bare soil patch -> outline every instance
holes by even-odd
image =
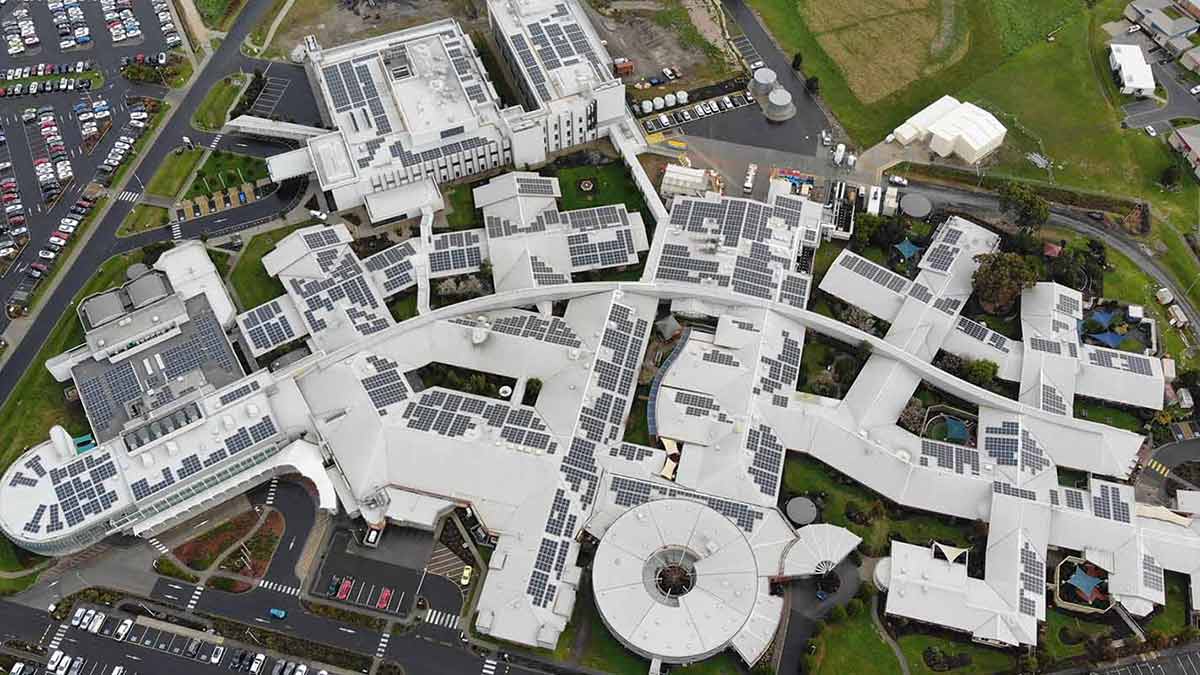
[[[322,46],[334,46],[426,23],[440,17],[449,16],[457,18],[468,31],[486,24],[486,17],[480,15],[473,0],[388,0],[370,8],[362,1],[349,7],[338,0],[297,0],[281,24],[270,46],[273,51],[286,56],[309,34],[315,35]],[[478,0],[480,7],[484,0]]]

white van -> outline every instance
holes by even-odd
[[[250,668],[249,672],[254,675],[258,675],[260,673],[266,658],[264,654],[259,653],[255,658]]]

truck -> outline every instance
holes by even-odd
[[[758,168],[756,163],[752,163],[748,165],[745,181],[743,187],[743,193],[749,195],[753,190]]]

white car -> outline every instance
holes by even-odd
[[[216,665],[214,664],[219,664],[225,652],[225,647],[218,645],[214,647],[214,648],[212,653],[210,657],[210,663]]]
[[[1128,34],[1132,34],[1141,31],[1141,26],[1134,23],[1127,31]]]
[[[110,112],[106,110],[101,110],[94,113],[94,118],[99,119],[104,119],[110,117]]]
[[[891,175],[888,179],[889,183],[893,185],[898,186],[904,187],[908,186],[908,180],[902,176],[896,175]]]
[[[62,226],[68,226],[73,227],[78,226],[79,220],[74,218],[66,217],[61,219],[60,224]]]
[[[6,170],[11,168],[12,166],[11,162],[0,162],[0,171]]]
[[[76,44],[75,40],[71,39],[62,39],[59,46],[61,50],[65,50],[71,48],[73,48]]]
[[[59,231],[69,234],[73,234],[77,228],[74,226],[69,226],[63,225],[58,228]],[[116,639],[122,639],[120,636]],[[128,629],[126,627],[126,632]]]
[[[74,33],[75,37],[90,36],[90,30],[86,27],[82,27],[75,30]]]
[[[123,640],[128,633],[132,626],[132,619],[127,618],[120,624],[114,633],[114,638],[119,641]],[[74,226],[69,229],[60,228],[60,230],[69,234],[74,232]]]
[[[102,612],[98,612],[93,619],[88,628],[88,633],[98,633],[106,618],[106,615]],[[65,246],[66,241],[56,237],[50,237],[49,240],[51,244],[55,244],[61,246]]]
[[[115,148],[122,150],[128,151],[132,146],[127,143],[119,141],[114,144]]]
[[[93,113],[85,111],[79,114],[76,118],[81,122],[85,122],[93,118]]]
[[[80,627],[86,630],[90,625],[96,613],[94,609],[88,609],[81,622]]]
[[[55,670],[61,661],[64,655],[61,650],[56,650],[47,662],[47,672]]]
[[[72,658],[69,656],[64,656],[58,667],[57,672],[56,670],[57,675],[66,675],[72,662]],[[43,250],[39,251],[39,255],[47,260],[51,260],[55,257],[53,253],[48,251]],[[49,256],[43,255],[47,253],[51,254]]]
[[[130,112],[130,118],[134,120],[145,120],[150,116],[144,112]]]
[[[87,610],[85,608],[81,607],[77,608],[71,620],[71,627],[78,627],[83,619]]]
[[[1153,138],[1158,136],[1157,132],[1153,125],[1147,125],[1145,128],[1146,133]]]
[[[250,673],[257,675],[260,673],[266,658],[264,654],[260,653],[255,658],[249,670]]]

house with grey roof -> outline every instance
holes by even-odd
[[[1126,19],[1141,26],[1159,46],[1166,48],[1175,56],[1191,49],[1194,45],[1190,38],[1200,30],[1200,25],[1193,16],[1170,0],[1136,0],[1127,5],[1124,15]]]
[[[1182,154],[1197,176],[1200,176],[1200,124],[1176,128],[1168,137],[1169,145]]]

